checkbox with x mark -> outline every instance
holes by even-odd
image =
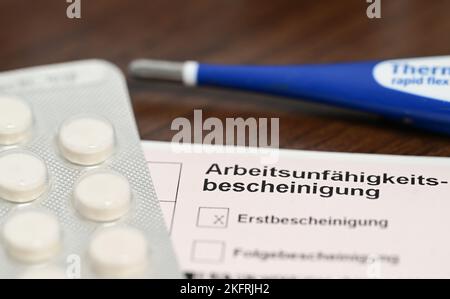
[[[197,227],[206,228],[227,228],[228,224],[229,212],[229,208],[217,207],[200,207],[198,211],[197,220]]]

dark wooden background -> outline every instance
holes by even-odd
[[[191,59],[214,63],[313,63],[450,54],[450,0],[382,0],[382,20],[369,20],[366,15],[367,0],[148,0],[82,0],[82,20],[69,20],[66,16],[66,0],[0,0],[0,70],[88,58],[101,58],[117,63],[125,72],[128,61],[138,57],[145,57],[180,60]],[[139,82],[129,79],[129,85],[141,135],[145,139],[170,140],[174,133],[170,129],[171,120],[181,116],[193,118],[193,109],[203,109],[205,117],[279,117],[281,146],[287,148],[335,151],[446,156],[450,155],[450,138],[387,123],[379,118],[318,105],[252,94],[205,88],[189,89],[173,84],[158,82]]]

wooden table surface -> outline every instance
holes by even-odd
[[[316,63],[450,54],[450,0],[382,0],[382,20],[369,20],[366,15],[366,0],[175,0],[82,0],[82,20],[71,20],[66,17],[66,0],[0,0],[0,70],[89,58],[103,58],[118,64],[125,72],[129,60],[140,57],[180,60],[190,59],[213,63],[252,63],[264,64]],[[139,82],[129,78],[129,86],[142,138],[154,140],[170,140],[175,133],[169,129],[172,120],[180,116],[193,119],[193,109],[203,109],[204,117],[217,117],[223,120],[228,117],[276,117],[280,119],[280,144],[283,148],[414,155],[450,156],[450,138],[392,124],[373,116],[297,101],[246,93],[207,88],[188,88],[164,82]]]

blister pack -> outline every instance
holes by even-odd
[[[100,60],[81,61],[5,72],[0,75],[0,278],[79,278],[128,277],[147,278],[177,278],[181,277],[142,151],[126,85],[123,75],[115,66]]]

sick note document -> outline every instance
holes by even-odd
[[[450,277],[450,200],[450,158],[436,158],[329,153],[285,150],[252,150],[233,147],[180,145],[158,142],[143,142],[143,147],[153,180],[181,267],[188,277],[197,278],[419,278]]]

